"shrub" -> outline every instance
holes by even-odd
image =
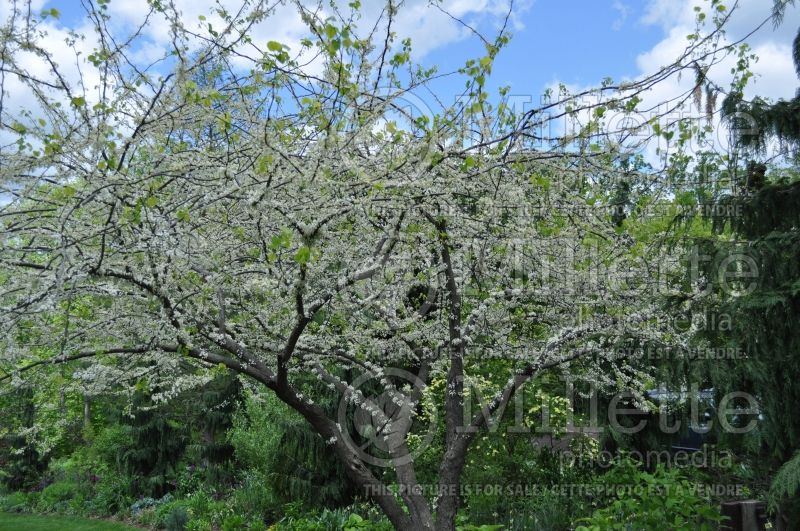
[[[212,531],[213,527],[210,521],[204,518],[196,519],[192,518],[188,523],[186,527],[186,531]]]
[[[279,513],[281,505],[275,498],[266,476],[256,471],[252,470],[246,474],[241,486],[233,492],[231,502],[236,513],[246,515],[258,519],[270,518]]]
[[[180,505],[173,505],[170,510],[165,516],[163,520],[163,527],[168,531],[184,531],[189,523],[189,513],[185,506],[178,504]]]
[[[33,512],[39,505],[39,501],[41,496],[41,492],[28,492],[27,495],[27,501],[26,505],[27,509],[25,512]]]
[[[173,502],[173,498],[169,493],[164,496],[157,499],[149,497],[143,497],[135,501],[130,507],[130,513],[141,525],[148,526],[156,525],[162,522],[168,509],[161,509],[170,506]]]
[[[629,459],[622,459],[616,463],[612,470],[601,477],[599,486],[603,487],[602,492],[614,492],[614,496],[608,505],[594,511],[591,517],[579,519],[576,531],[592,531],[665,528],[675,531],[711,531],[717,529],[722,519],[719,509],[700,495],[696,485],[684,478],[678,469],[667,470],[660,464],[653,473],[642,471],[637,463]]]
[[[41,496],[36,510],[47,512],[54,512],[73,515],[93,515],[108,516],[127,510],[130,501],[126,498],[120,499],[119,492],[113,493],[127,487],[124,479],[110,472],[106,466],[97,459],[90,447],[80,447],[67,457],[51,460],[47,475],[52,483],[41,490]]]
[[[145,508],[141,510],[136,514],[135,519],[138,524],[144,527],[153,527],[155,524],[157,519],[157,515],[155,507],[151,507]]]
[[[261,520],[253,520],[249,522],[248,527],[248,531],[267,531],[267,527],[265,523]]]
[[[175,512],[182,513],[186,513],[188,522],[188,517],[189,513],[186,502],[185,500],[179,499],[162,504],[157,507],[155,513],[156,511],[155,525],[159,528],[166,528],[168,519],[169,519],[171,513]]]
[[[193,526],[204,529],[205,524],[202,522],[206,522],[213,528],[220,527],[226,517],[233,514],[233,508],[227,502],[214,500],[211,493],[204,491],[198,491],[185,499],[184,502],[190,516],[190,521],[186,529],[195,529]]]
[[[92,442],[92,453],[96,460],[108,468],[117,472],[122,472],[122,464],[118,462],[117,457],[118,449],[130,443],[130,431],[129,427],[123,425],[113,424],[102,429]]]
[[[206,486],[209,481],[208,470],[201,466],[197,466],[187,460],[192,453],[200,453],[196,445],[192,445],[188,447],[187,454],[177,468],[175,480],[175,493],[180,496],[188,496]]]
[[[589,512],[583,507],[589,503],[578,496],[571,497],[566,501],[563,496],[544,491],[535,496],[529,497],[519,497],[513,504],[509,512],[510,516],[508,527],[504,528],[510,531],[525,531],[532,529],[543,531],[552,531],[572,528],[571,524],[574,519],[585,515]]]
[[[264,483],[270,490],[270,497],[278,503],[303,502],[307,509],[324,507],[335,508],[351,503],[355,489],[332,453],[331,449],[303,420],[297,413],[290,410],[273,395],[252,395],[234,419],[233,427],[228,433],[229,440],[234,449],[238,463],[246,470],[256,471],[263,477],[268,477],[269,481]],[[336,404],[319,404],[323,407],[335,408]]]
[[[276,525],[279,530],[304,531],[326,531],[331,530],[356,531],[392,531],[392,525],[384,518],[378,519],[370,519],[344,509],[329,510],[325,509],[319,513],[309,515],[291,514],[285,517]]]
[[[223,520],[222,525],[222,531],[238,531],[246,528],[246,522],[245,518],[240,515],[230,515]]]
[[[545,447],[540,449],[525,439],[512,434],[504,437],[497,433],[489,433],[474,446],[474,457],[469,458],[465,469],[464,484],[485,485],[495,485],[499,483],[515,493],[511,495],[489,489],[472,489],[465,494],[462,514],[470,526],[495,525],[499,522],[506,522],[511,530],[535,529],[544,531],[551,530],[569,529],[575,519],[592,513],[584,496],[557,496],[551,493],[550,488],[563,485],[591,483],[594,477],[585,466],[564,466],[558,453]],[[524,485],[526,490],[536,487],[541,491],[532,496],[516,494],[516,489]]]
[[[199,491],[186,498],[186,506],[193,520],[207,519],[209,520],[214,511],[213,507],[214,501],[206,491]]]
[[[93,494],[86,504],[89,513],[101,516],[121,515],[128,512],[129,508],[133,502],[132,498],[128,494],[129,489],[127,480],[124,476],[114,475],[109,475],[102,478],[94,485]]]
[[[143,511],[150,508],[154,507],[157,503],[156,499],[149,497],[142,497],[135,501],[130,507],[131,512],[133,516],[137,516]]]
[[[348,517],[347,513],[341,510],[337,510],[331,511],[327,509],[318,514],[300,515],[289,515],[280,520],[277,527],[281,530],[292,531],[323,531],[329,529],[343,529]]]
[[[27,512],[31,509],[28,505],[28,496],[22,492],[15,492],[8,495],[0,497],[0,512]]]
[[[44,512],[68,512],[70,505],[67,503],[78,495],[80,488],[78,484],[70,481],[58,481],[44,488],[42,491],[37,505],[38,509]]]

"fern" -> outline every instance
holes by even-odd
[[[796,496],[800,491],[800,451],[794,457],[782,465],[775,476],[771,484],[769,494],[769,499],[770,509],[776,509],[781,501]]]

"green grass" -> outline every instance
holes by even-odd
[[[0,512],[0,531],[132,531],[136,528],[113,522],[72,517],[24,515],[4,513]]]

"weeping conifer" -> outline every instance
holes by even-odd
[[[207,481],[214,485],[227,484],[232,482],[234,474],[232,467],[234,459],[234,449],[225,434],[232,426],[233,415],[243,400],[243,389],[240,381],[234,374],[227,372],[195,391],[188,392],[184,402],[194,405],[190,413],[194,420],[198,433],[197,442],[193,447],[207,469]]]
[[[121,470],[131,478],[131,494],[141,496],[161,497],[171,490],[176,471],[177,464],[183,454],[189,440],[189,431],[184,424],[172,416],[167,406],[156,407],[147,393],[137,392],[133,400],[133,413],[131,417],[123,417],[119,420],[126,428],[130,443],[118,448],[116,459]]]
[[[271,476],[275,493],[284,503],[299,502],[309,506],[334,508],[343,506],[352,502],[355,494],[355,488],[336,458],[331,447],[302,420],[296,415],[288,415],[280,419],[281,443],[270,464]],[[309,379],[306,385],[306,391],[314,397],[317,404],[334,414],[339,405],[337,401],[325,397],[330,395],[322,391],[322,386],[319,382]]]
[[[0,396],[0,483],[11,491],[32,489],[39,481],[40,477],[46,466],[46,461],[38,452],[35,445],[16,432],[18,428],[29,428],[33,426],[35,414],[34,393],[30,388],[20,388],[11,390]]]
[[[755,152],[764,151],[769,140],[774,139],[791,147],[798,147],[800,143],[800,88],[791,100],[780,100],[772,104],[761,98],[757,97],[750,101],[745,101],[743,95],[740,91],[733,91],[724,100],[722,106],[722,115],[728,122],[736,136],[735,140],[739,146]],[[792,45],[792,53],[798,78],[800,76],[800,27]],[[790,2],[783,2],[783,9]]]
[[[739,194],[722,200],[728,208],[717,210],[728,214],[714,218],[714,228],[718,234],[730,230],[734,241],[706,242],[706,252],[719,258],[706,263],[706,272],[720,301],[710,311],[729,315],[733,326],[730,332],[713,331],[707,334],[716,344],[736,346],[744,355],[743,359],[708,365],[708,373],[718,394],[742,390],[756,397],[760,415],[756,430],[746,440],[752,445],[747,449],[754,461],[775,476],[771,488],[773,508],[777,508],[782,523],[800,522],[800,461],[796,456],[800,448],[800,416],[796,414],[800,399],[800,176],[795,167],[770,184],[764,164],[752,160],[747,163],[747,183]],[[795,160],[800,150],[800,88],[794,99],[769,104],[759,98],[744,103],[739,93],[730,95],[723,105],[723,113],[736,131],[742,117],[752,119],[751,127],[740,129],[736,139],[738,147],[752,154],[762,151],[771,139],[778,140]],[[758,277],[741,279],[739,287],[745,289],[743,295],[731,295],[729,286],[720,286],[722,261],[734,252],[750,258]],[[800,78],[800,30],[793,42],[793,56],[797,73]],[[789,2],[778,2],[775,7],[784,9]]]
[[[800,276],[800,182],[768,185],[755,194],[735,199],[727,223],[717,220],[717,229],[732,228],[738,241],[728,244],[715,243],[717,260],[708,261],[708,278],[717,277],[724,259],[736,252],[748,257],[756,267],[758,277],[741,279],[746,295],[730,297],[719,284],[712,288],[722,295],[721,302],[711,311],[730,317],[732,328],[731,332],[711,331],[707,334],[716,345],[733,347],[744,354],[744,358],[708,363],[708,374],[719,396],[735,391],[751,393],[757,400],[760,415],[756,430],[743,440],[750,445],[743,447],[767,473],[773,473],[800,449],[800,417],[796,414],[800,401]],[[782,510],[784,514],[792,514],[790,521],[800,521],[800,500],[784,500]],[[800,470],[796,466],[777,476],[784,483],[791,477],[790,470]],[[793,479],[800,485],[800,475]],[[780,492],[791,492],[784,488]]]

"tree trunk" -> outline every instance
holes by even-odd
[[[417,502],[408,507],[410,515],[406,513],[395,497],[381,481],[377,479],[352,449],[344,442],[336,425],[319,406],[312,404],[301,399],[287,383],[276,383],[267,379],[264,383],[274,390],[277,396],[305,418],[316,432],[326,440],[334,440],[333,448],[350,479],[379,505],[394,527],[399,530],[427,531],[433,529],[433,521],[428,507],[422,508]]]
[[[91,437],[92,424],[91,421],[91,399],[88,394],[83,394],[83,426],[84,438]]]
[[[464,433],[456,436],[443,457],[439,472],[439,501],[437,510],[436,525],[437,531],[455,531],[455,523],[460,500],[461,477],[465,463],[467,440]]]
[[[426,531],[433,531],[434,527],[434,523],[430,507],[423,493],[418,489],[419,485],[416,476],[413,463],[395,465],[395,469],[399,483],[406,489],[402,496],[409,510],[411,518],[415,523],[414,529]],[[402,455],[407,455],[409,451],[404,441],[398,448]],[[405,433],[401,436],[405,439]]]

